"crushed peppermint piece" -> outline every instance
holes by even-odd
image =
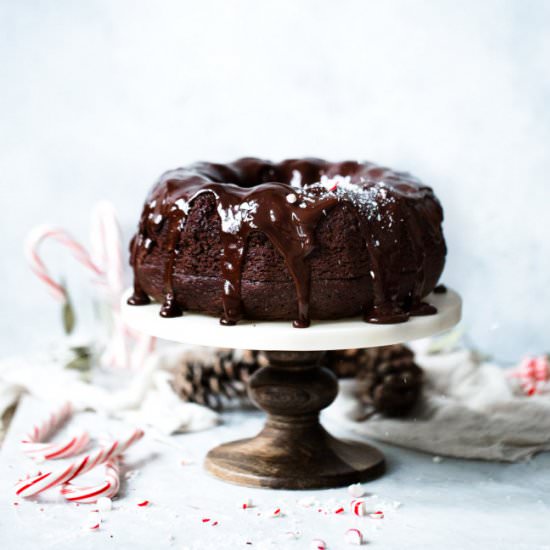
[[[364,489],[360,483],[356,483],[349,486],[348,487],[348,492],[352,497],[357,498],[364,497],[365,493]]]
[[[206,523],[210,522],[210,518],[202,518],[202,523]]]
[[[369,517],[373,519],[383,519],[384,517],[384,512],[380,510],[377,511],[369,514]]]
[[[323,540],[319,539],[313,539],[310,545],[310,549],[313,550],[326,550],[327,548],[326,544]]]
[[[363,543],[363,536],[360,530],[353,528],[354,529],[349,529],[347,530],[345,535],[345,539],[348,544],[355,545],[362,545]]]
[[[345,511],[343,507],[341,507],[337,508],[334,512],[336,514],[341,514],[345,512],[343,511]]]
[[[271,517],[277,518],[275,517],[281,517],[283,515],[281,510],[279,507],[272,512]]]
[[[354,515],[359,516],[363,516],[367,514],[366,510],[365,501],[363,500],[352,500],[351,505],[351,510]]]
[[[85,522],[84,527],[91,530],[96,530],[100,528],[101,520],[99,512],[96,510],[89,512]]]
[[[150,505],[150,501],[148,500],[144,500],[137,503],[138,508],[139,507],[146,507]]]
[[[347,185],[351,184],[351,180],[350,176],[346,176],[336,175],[331,178],[325,175],[322,175],[319,184],[328,191],[335,191],[339,185]]]

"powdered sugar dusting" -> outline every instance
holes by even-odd
[[[217,210],[221,220],[222,227],[222,231],[231,234],[237,234],[239,231],[243,223],[246,223],[252,227],[256,227],[253,223],[253,214],[258,210],[258,203],[255,201],[246,201],[239,204],[230,206],[229,208],[224,209],[221,204],[218,204]]]
[[[335,196],[339,201],[352,203],[368,220],[386,221],[390,229],[394,221],[392,215],[386,212],[388,206],[396,202],[395,198],[384,181],[367,181],[363,179],[354,182],[351,176],[343,176],[338,174],[331,177],[322,174],[320,181],[303,188],[299,198],[305,203],[315,201],[318,197],[319,191],[326,194]]]

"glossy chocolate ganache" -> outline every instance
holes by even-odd
[[[312,319],[336,319],[361,315],[370,323],[394,323],[406,321],[410,315],[435,314],[435,308],[422,301],[435,287],[443,269],[446,249],[441,227],[442,209],[432,190],[407,173],[394,171],[368,162],[331,163],[318,159],[287,160],[277,163],[245,157],[230,164],[199,163],[163,173],[147,198],[136,234],[131,241],[131,262],[134,272],[134,292],[128,303],[135,305],[147,304],[151,297],[162,304],[160,314],[166,317],[180,316],[187,310],[220,316],[223,324],[236,324],[240,319],[293,320],[296,327],[307,327]]]

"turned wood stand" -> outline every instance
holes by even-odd
[[[319,412],[335,400],[338,390],[338,383],[334,374],[320,364],[324,352],[272,351],[266,353],[270,365],[259,369],[251,378],[249,384],[249,393],[253,402],[268,413],[267,421],[263,429],[256,437],[224,444],[212,449],[207,455],[205,465],[207,470],[221,479],[245,485],[279,488],[299,489],[333,487],[372,479],[384,473],[385,463],[382,453],[367,444],[339,440],[330,435],[319,423]]]
[[[332,322],[317,322],[307,329],[293,328],[290,322],[246,322],[233,326],[221,326],[217,319],[197,314],[186,314],[182,317],[169,319],[158,316],[159,305],[128,306],[124,297],[122,307],[123,318],[132,327],[145,333],[170,340],[193,344],[228,348],[264,350],[270,364],[256,372],[249,381],[249,394],[253,402],[268,414],[265,426],[257,436],[220,445],[207,453],[205,468],[219,479],[247,486],[294,489],[329,488],[373,479],[384,473],[385,463],[382,453],[372,446],[356,441],[339,440],[328,433],[319,422],[319,412],[335,400],[339,385],[334,374],[322,366],[324,350],[382,346],[424,337],[452,327],[459,321],[461,313],[461,299],[454,291],[448,290],[445,294],[431,295],[426,300],[438,308],[437,315],[413,318],[405,323],[393,325],[374,325],[355,319]]]

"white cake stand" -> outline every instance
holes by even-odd
[[[256,371],[249,381],[249,393],[253,402],[268,413],[266,424],[256,437],[220,445],[208,453],[205,464],[208,471],[221,479],[244,485],[292,489],[334,487],[372,479],[382,474],[385,468],[384,457],[377,449],[363,443],[339,440],[330,435],[319,423],[319,413],[335,399],[338,389],[337,379],[332,372],[320,365],[325,350],[384,346],[426,337],[450,328],[461,319],[461,299],[455,291],[449,290],[441,294],[432,294],[425,300],[437,308],[438,314],[412,318],[404,323],[388,325],[367,324],[361,319],[315,322],[307,329],[294,328],[290,322],[241,322],[234,326],[222,326],[217,318],[191,313],[175,318],[159,317],[160,305],[130,306],[125,302],[132,292],[127,292],[122,304],[122,316],[126,323],[138,331],[164,339],[190,344],[226,348],[263,350],[270,364]]]

